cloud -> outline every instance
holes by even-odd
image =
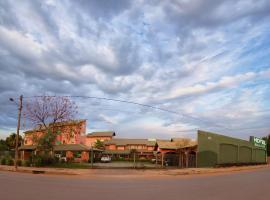
[[[163,98],[166,99],[170,99],[179,98],[187,96],[191,96],[194,95],[194,96],[207,93],[213,92],[227,88],[230,88],[235,87],[244,82],[247,81],[251,80],[257,76],[255,75],[262,74],[266,74],[262,72],[255,74],[257,73],[251,72],[246,72],[248,73],[231,76],[226,76],[222,77],[219,81],[215,82],[207,82],[204,84],[198,84],[193,86],[181,88],[180,87],[172,89],[172,91],[168,92],[170,93]]]
[[[197,128],[208,128],[223,132],[230,124],[234,129],[231,134],[243,133],[239,129],[252,125],[267,127],[268,114],[258,112],[269,107],[269,63],[270,3],[265,0],[256,1],[242,0],[215,1],[211,0],[178,1],[174,0],[166,1],[155,0],[147,1],[74,1],[20,1],[15,4],[11,1],[0,2],[0,128],[5,134],[14,128],[16,123],[16,106],[7,101],[9,97],[38,95],[43,94],[95,96],[112,98],[138,102],[174,111],[179,115],[129,104],[89,99],[73,99],[80,107],[80,117],[89,119],[88,129],[115,129],[132,136],[155,135],[166,138],[167,135],[184,134],[181,131]],[[258,135],[266,133],[267,129],[254,129]],[[238,121],[239,126],[233,122]],[[193,138],[195,133],[190,133]]]
[[[99,117],[106,122],[112,124],[117,124],[118,123],[116,119],[112,117],[107,116],[103,114],[100,114]]]

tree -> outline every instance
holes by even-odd
[[[270,134],[267,136],[262,138],[266,141],[267,147],[267,155],[270,156]]]
[[[6,138],[5,143],[6,145],[8,150],[10,150],[15,149],[16,143],[16,134],[14,133],[12,133]],[[22,136],[19,136],[18,145],[19,146],[21,145],[23,140]]]
[[[26,102],[25,110],[24,115],[34,127],[40,126],[43,130],[43,135],[33,135],[33,141],[37,144],[37,148],[46,152],[53,150],[53,145],[58,134],[60,134],[55,128],[55,124],[59,122],[67,121],[73,119],[77,111],[77,107],[74,102],[71,101],[68,97],[46,96],[42,96],[40,97],[36,97]]]
[[[104,149],[104,143],[100,140],[98,138],[94,144],[94,147],[98,149]]]
[[[0,151],[4,151],[8,150],[8,146],[6,145],[6,141],[2,139],[0,139]]]

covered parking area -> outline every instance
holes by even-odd
[[[158,150],[156,156],[156,162],[157,164],[161,164],[162,167],[168,167],[187,168],[191,167],[192,168],[197,166],[197,161],[196,163],[197,157],[197,142],[189,140],[188,141],[190,142],[182,142],[186,139],[178,139],[178,141],[174,140],[166,141],[157,141],[158,145]]]

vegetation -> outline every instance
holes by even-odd
[[[8,147],[8,151],[9,150],[15,149],[16,143],[16,133],[13,133],[11,134],[7,137],[5,141],[6,145]],[[18,146],[19,146],[21,145],[23,140],[22,136],[19,135],[19,138],[18,142],[19,140]]]
[[[5,140],[1,139],[0,142],[0,151],[9,151],[15,149],[16,143],[16,135],[15,133],[11,133]],[[22,136],[19,136],[19,146],[21,145],[23,140]]]
[[[8,150],[8,147],[5,140],[1,139],[0,140],[0,151],[4,151]]]
[[[266,141],[267,147],[267,155],[270,156],[270,134],[267,136],[262,138]]]
[[[98,140],[97,139],[94,145],[94,148],[101,149],[101,150],[105,148],[104,143],[102,141]]]
[[[30,122],[35,128],[39,126],[43,133],[42,135],[33,135],[33,140],[37,145],[37,149],[43,152],[48,155],[53,151],[53,145],[59,132],[56,127],[56,123],[62,122],[64,121],[71,120],[77,112],[77,107],[74,102],[73,102],[67,97],[61,97],[44,96],[40,97],[37,97],[26,102],[26,107],[24,115]]]
[[[10,165],[10,166],[14,165],[14,160],[9,156],[5,156],[3,157],[2,157],[0,161],[1,165]]]

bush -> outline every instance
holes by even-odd
[[[33,164],[35,167],[39,167],[42,166],[42,157],[40,156],[34,156],[32,159]]]
[[[17,160],[17,166],[22,166],[22,160]]]
[[[10,166],[14,165],[14,160],[12,159],[8,159],[6,162],[6,164]]]
[[[2,158],[1,159],[1,165],[6,165],[6,158],[4,157]]]
[[[26,167],[29,167],[31,164],[30,160],[26,160],[24,161],[23,161],[22,165]]]
[[[50,155],[37,155],[33,157],[32,160],[34,166],[38,167],[45,166],[49,166],[54,164],[57,163],[57,159],[56,159]]]

